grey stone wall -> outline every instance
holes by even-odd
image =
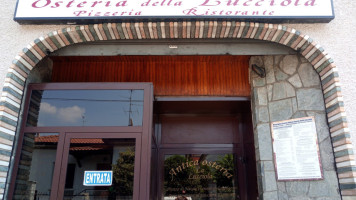
[[[310,63],[305,59],[298,55],[288,55],[284,56],[252,56],[249,65],[256,64],[266,69],[266,78],[261,78],[254,72],[250,69],[250,79],[252,90],[252,104],[253,120],[256,154],[259,195],[260,199],[269,200],[310,200],[332,200],[341,199],[339,189],[337,176],[335,168],[333,151],[327,121],[322,91],[319,77]],[[314,116],[316,121],[316,125],[324,178],[323,180],[313,181],[276,181],[274,162],[272,152],[272,144],[270,124],[271,122],[303,117]]]
[[[37,64],[30,73],[28,77],[27,78],[26,84],[32,83],[36,83],[51,82],[52,72],[53,66],[53,62],[50,58],[46,57]]]

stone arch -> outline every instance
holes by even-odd
[[[17,129],[20,116],[20,110],[25,87],[25,83],[28,75],[35,66],[50,53],[67,46],[75,44],[94,41],[115,40],[147,40],[170,39],[199,39],[228,38],[261,40],[278,43],[291,48],[298,52],[310,62],[320,77],[325,102],[319,102],[325,104],[333,146],[340,187],[342,196],[356,196],[356,169],[350,137],[338,75],[337,69],[333,61],[320,45],[316,44],[310,37],[292,28],[283,25],[262,23],[229,21],[186,21],[180,22],[168,21],[166,22],[145,22],[123,23],[111,23],[88,25],[73,26],[54,31],[36,39],[32,42],[19,53],[8,70],[2,92],[0,104],[0,148],[4,150],[5,159],[0,170],[5,173],[9,170],[11,153],[14,139]],[[0,180],[1,189],[5,187],[6,178]],[[0,190],[0,195],[3,196],[4,190]]]

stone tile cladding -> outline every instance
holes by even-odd
[[[19,119],[20,108],[24,91],[25,82],[29,73],[49,52],[53,52],[63,47],[74,44],[93,41],[114,40],[174,39],[179,38],[184,39],[209,38],[241,38],[262,40],[274,42],[287,46],[299,52],[311,63],[320,77],[323,91],[324,99],[337,166],[341,193],[345,199],[352,196],[356,196],[356,167],[348,128],[337,70],[334,62],[326,52],[308,36],[292,28],[276,24],[230,21],[198,21],[168,22],[110,23],[78,26],[61,29],[40,37],[29,43],[15,58],[7,73],[0,102],[0,198],[3,198],[4,189],[7,182],[6,180],[14,138],[18,131],[17,127]]]
[[[326,117],[326,110],[323,100],[323,94],[321,86],[321,82],[318,74],[308,60],[299,55],[289,55],[285,56],[253,56],[250,60],[250,65],[254,64],[266,68],[266,77],[262,78],[252,71],[250,72],[252,110],[256,156],[258,176],[260,199],[308,199],[312,200],[321,199],[325,199],[332,200],[341,199],[340,195],[339,184],[335,165],[335,161],[329,128]],[[303,181],[276,181],[276,177],[272,149],[271,127],[269,123],[273,122],[303,117],[311,116],[315,117],[317,135],[318,135],[319,148],[324,178],[323,180]]]

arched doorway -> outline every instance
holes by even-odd
[[[14,63],[10,68],[9,77],[5,86],[3,95],[11,105],[4,106],[8,111],[4,115],[10,114],[9,118],[15,122],[9,121],[4,117],[4,124],[9,134],[15,135],[18,109],[11,107],[16,100],[15,105],[20,105],[27,75],[48,52],[52,52],[65,46],[81,42],[98,41],[114,39],[136,39],[193,38],[246,38],[263,40],[281,43],[298,51],[311,63],[318,73],[321,78],[324,92],[324,99],[328,114],[329,123],[333,123],[330,127],[331,136],[338,138],[333,140],[335,152],[343,151],[342,157],[352,153],[346,149],[351,149],[350,145],[343,146],[349,143],[347,126],[343,108],[342,98],[339,91],[340,89],[337,79],[337,74],[332,61],[322,48],[316,44],[307,36],[301,34],[295,30],[281,25],[264,24],[244,22],[233,22],[229,21],[222,23],[212,21],[208,22],[184,23],[185,22],[146,23],[134,23],[91,25],[59,30],[49,34],[34,41],[30,49],[24,49],[24,53],[17,57]],[[352,162],[354,158],[350,157],[348,159],[344,158],[336,161],[344,164],[338,165],[339,173],[346,173],[352,171],[348,164]],[[348,191],[350,185],[348,181],[344,188],[341,186],[345,196],[349,195]]]

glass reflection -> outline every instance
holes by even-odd
[[[13,199],[24,199],[49,200],[50,196],[52,179],[55,163],[57,146],[58,142],[59,134],[55,133],[25,133],[24,136],[23,145],[21,151],[21,155],[16,179],[15,190]]]
[[[133,198],[134,165],[135,157],[135,139],[100,139],[81,139],[77,138],[71,140],[68,158],[68,164],[66,178],[66,184],[65,188],[64,199],[69,200],[85,199],[96,200],[112,200],[116,199],[125,200],[129,200]],[[83,183],[85,171],[112,171],[112,185],[108,186],[84,186]]]
[[[142,126],[143,106],[143,90],[34,90],[32,92],[28,117],[27,122],[27,126],[41,127],[56,126]]]
[[[213,200],[217,199],[222,200],[231,200],[240,199],[238,193],[237,176],[235,172],[235,163],[233,154],[188,154],[184,155],[166,155],[164,163],[164,200],[188,199],[201,200]]]

